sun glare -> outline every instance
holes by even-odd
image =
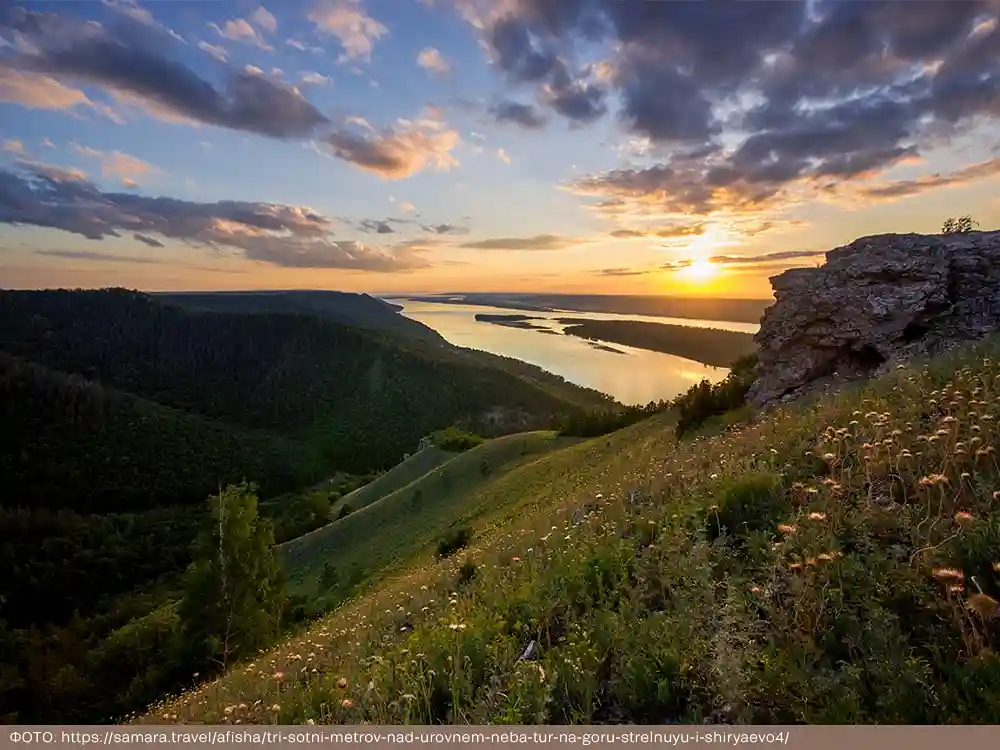
[[[696,260],[688,266],[681,270],[681,275],[692,281],[705,282],[710,280],[716,276],[719,269],[718,265],[708,260]]]

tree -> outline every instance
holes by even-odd
[[[209,499],[211,522],[196,542],[194,561],[189,569],[184,593],[178,608],[183,639],[195,657],[213,662],[224,668],[233,660],[268,645],[280,630],[279,618],[282,602],[280,570],[274,552],[274,535],[269,523],[258,516],[258,501],[255,485],[244,483],[231,485]]]
[[[971,216],[967,215],[957,218],[950,218],[945,221],[942,227],[942,234],[958,234],[971,232],[974,228],[979,226],[978,222],[974,220]]]

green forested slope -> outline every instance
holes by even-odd
[[[190,660],[163,645],[174,629],[174,606],[195,535],[205,525],[204,500],[222,486],[245,479],[258,485],[269,517],[284,534],[303,525],[296,515],[315,510],[301,492],[325,478],[342,477],[347,486],[396,464],[428,434],[455,424],[475,429],[485,417],[503,417],[490,428],[499,433],[550,425],[608,399],[524,364],[449,345],[379,301],[361,295],[353,312],[343,297],[322,298],[315,315],[280,308],[215,311],[182,309],[145,294],[120,290],[0,291],[0,472],[4,480],[0,506],[0,720],[91,722],[144,704],[192,675]]]

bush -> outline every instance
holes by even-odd
[[[436,432],[431,435],[431,439],[435,446],[444,450],[456,452],[462,452],[475,447],[483,443],[485,439],[478,435],[461,430],[456,427],[451,427]]]
[[[942,234],[962,234],[970,232],[980,224],[969,215],[965,215],[957,218],[950,218],[945,221],[942,227]]]
[[[763,530],[770,527],[774,519],[789,507],[779,474],[760,473],[745,477],[729,485],[722,490],[718,499],[718,510],[707,518],[706,528],[709,538],[713,540],[725,533],[742,539],[750,532]]]
[[[354,511],[354,508],[349,504],[344,504],[339,511],[337,515],[337,521],[345,517]]]
[[[666,401],[653,401],[644,406],[628,406],[622,409],[601,409],[585,411],[563,418],[559,426],[559,435],[569,437],[597,437],[622,429],[670,408],[670,403]]]
[[[675,400],[673,404],[678,413],[676,432],[678,438],[701,426],[710,418],[744,406],[746,402],[746,396],[756,377],[757,355],[749,355],[737,359],[725,379],[714,386],[704,379]]]
[[[457,582],[457,586],[460,587],[470,582],[475,578],[477,571],[475,564],[470,561],[465,561],[459,570]]]
[[[460,527],[451,531],[439,541],[437,551],[437,556],[442,558],[450,556],[466,546],[471,538],[471,530],[467,527]]]

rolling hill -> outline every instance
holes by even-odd
[[[397,338],[384,331],[356,328],[321,317],[269,312],[195,312],[159,303],[153,297],[123,290],[93,291],[0,292],[0,351],[15,357],[163,407],[181,421],[193,416],[223,429],[267,435],[298,448],[300,457],[279,471],[252,471],[245,477],[266,486],[281,474],[317,476],[317,470],[362,472],[392,467],[430,431],[457,424],[503,431],[551,425],[560,414],[608,402],[606,397],[495,357],[497,364],[455,347],[428,345],[409,337]],[[199,482],[177,496],[178,501],[202,500],[205,486]],[[86,503],[90,486],[71,483],[62,494],[75,490]],[[115,444],[117,432],[108,430],[109,450],[128,452],[128,446]],[[14,504],[21,492],[35,492],[30,485],[11,487]],[[175,465],[168,445],[164,450],[163,464]],[[244,456],[231,464],[234,472],[251,459]],[[136,488],[150,486],[136,473]],[[385,303],[363,297],[379,310]],[[113,466],[114,481],[123,481]],[[257,444],[246,451],[260,453]],[[31,442],[31,432],[21,438]]]
[[[0,443],[0,466],[6,483],[0,503],[0,562],[9,573],[0,586],[0,717],[32,721],[94,721],[146,703],[190,675],[184,659],[165,647],[170,619],[196,534],[204,527],[206,497],[228,483],[249,480],[274,504],[265,510],[287,538],[314,526],[316,509],[325,514],[332,486],[351,486],[394,466],[428,434],[454,425],[494,435],[546,427],[614,401],[523,363],[451,346],[386,304],[362,295],[310,294],[153,296],[121,289],[94,290],[0,291],[0,405],[5,421]],[[38,606],[38,591],[51,593],[53,602]]]
[[[395,479],[382,485],[385,495],[378,495],[372,484],[344,498],[359,508],[347,516],[279,546],[280,556],[293,593],[327,600],[321,609],[343,597],[372,575],[382,574],[431,546],[450,528],[460,528],[501,507],[508,499],[496,493],[493,484],[509,471],[553,450],[578,442],[570,438],[559,438],[552,432],[533,432],[499,437],[452,457],[410,482],[394,490]],[[405,462],[398,468],[408,472]]]
[[[491,481],[491,517],[479,516],[470,545],[447,559],[435,559],[431,550],[279,647],[134,719],[139,723],[202,722],[357,724],[623,723],[890,724],[997,723],[1000,719],[1000,633],[996,626],[1000,595],[1000,474],[993,449],[999,438],[1000,338],[961,348],[927,364],[908,365],[848,391],[781,406],[724,430],[678,441],[665,413],[615,433],[548,453]],[[532,658],[520,658],[531,643]]]
[[[440,347],[447,346],[445,340],[431,328],[398,314],[399,307],[366,294],[349,293],[323,290],[150,293],[153,298],[166,304],[198,312],[233,313],[294,314],[325,318],[347,325],[394,333],[406,338]]]

